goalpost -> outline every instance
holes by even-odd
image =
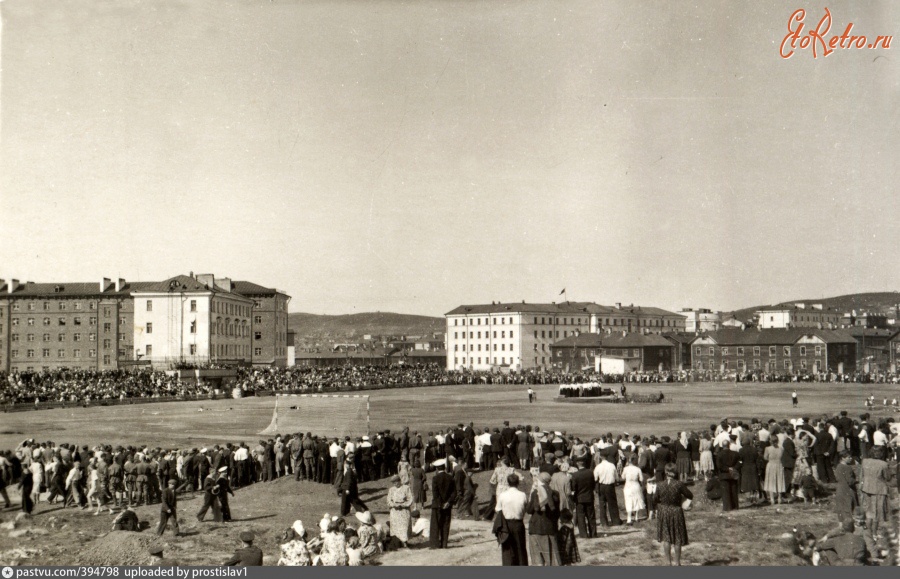
[[[258,434],[269,435],[305,432],[332,437],[369,435],[369,395],[275,394],[275,406],[271,423]]]

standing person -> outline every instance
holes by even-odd
[[[783,452],[777,436],[773,436],[770,441],[770,446],[766,447],[764,451],[764,457],[767,462],[765,470],[765,476],[763,488],[767,495],[770,503],[775,504],[780,504],[782,494],[786,491],[786,487],[783,463],[782,465]]]
[[[242,542],[242,547],[236,550],[233,556],[222,565],[226,566],[263,566],[263,554],[260,548],[253,545],[254,535],[251,531],[245,531],[239,534]]]
[[[571,476],[571,486],[576,505],[576,520],[580,537],[592,538],[596,536],[596,516],[594,503],[595,479],[592,471],[586,468],[586,459],[580,459],[576,461],[577,471]]]
[[[684,483],[676,480],[676,465],[669,464],[664,469],[666,480],[658,484],[658,511],[657,540],[661,542],[664,555],[669,566],[673,565],[672,552],[674,546],[674,565],[681,566],[681,548],[689,543],[684,514],[682,505],[685,499],[693,500],[693,495]]]
[[[740,477],[740,493],[747,493],[751,500],[752,504],[756,504],[760,490],[759,480],[760,476],[759,469],[757,463],[758,451],[754,443],[749,443],[741,446],[737,452],[741,462]]]
[[[402,483],[401,478],[397,475],[393,475],[391,479],[392,486],[388,490],[386,499],[390,512],[390,523],[391,535],[395,537],[400,541],[404,548],[407,548],[411,529],[411,524],[410,509],[413,503],[411,490],[409,486]]]
[[[824,422],[820,422],[817,427],[817,432],[815,435],[815,442],[812,449],[815,459],[817,476],[820,482],[825,483],[831,483],[835,481],[831,458],[832,449],[834,442],[833,438]]]
[[[700,457],[699,472],[703,474],[704,480],[708,480],[711,475],[715,472],[715,468],[712,451],[712,443],[710,435],[708,432],[704,432],[699,442]]]
[[[73,506],[80,506],[84,507],[85,500],[82,491],[82,480],[84,476],[80,461],[75,461],[66,478],[65,487],[67,494],[64,506],[68,507],[70,501],[73,501]]]
[[[216,494],[216,480],[215,473],[209,473],[203,482],[204,502],[196,517],[199,522],[203,522],[205,516],[210,507],[213,510],[214,520],[218,518],[217,514],[220,512],[220,508],[218,498]]]
[[[727,440],[722,442],[716,462],[718,477],[721,485],[723,508],[723,512],[727,512],[739,509],[739,493],[740,473],[741,465],[738,453],[730,449],[730,442]]]
[[[860,488],[862,492],[868,528],[877,539],[879,535],[879,528],[882,523],[887,523],[889,519],[888,498],[889,492],[888,483],[891,479],[891,474],[887,463],[884,459],[885,453],[885,446],[873,447],[871,453],[872,457],[863,459],[860,471]]]
[[[692,464],[691,457],[691,444],[686,431],[682,431],[679,437],[675,444],[675,449],[676,465],[679,481],[687,482],[690,477]]]
[[[856,474],[852,465],[853,459],[849,451],[843,450],[840,454],[840,462],[835,470],[835,475],[837,482],[834,497],[833,506],[838,519],[842,523],[850,518],[858,506],[857,493],[856,489],[857,485]]]
[[[798,396],[796,390],[793,390],[791,395],[792,399],[792,407],[796,408],[797,406],[798,408]]]
[[[530,495],[526,507],[526,511],[530,516],[528,528],[529,546],[531,553],[531,564],[538,566],[557,566],[561,565],[557,540],[557,527],[559,516],[559,498],[558,493],[549,487],[551,476],[547,473],[539,473],[537,483]]]
[[[506,540],[501,542],[502,556],[502,566],[528,566],[528,561],[526,532],[523,520],[525,513],[527,498],[525,494],[518,489],[520,480],[518,475],[514,473],[507,476],[507,489],[497,497],[496,512],[503,516],[499,521],[501,527],[505,526]],[[495,531],[498,526],[498,520],[495,519]]]
[[[177,517],[177,494],[175,490],[176,484],[176,479],[170,478],[167,484],[167,488],[163,491],[160,506],[160,521],[157,530],[157,535],[162,536],[170,520],[176,537],[180,535]]]
[[[646,508],[643,498],[643,474],[641,470],[637,465],[637,455],[632,455],[629,460],[628,465],[622,470],[622,477],[625,482],[623,490],[623,495],[627,517],[627,523],[629,526],[633,525],[633,520],[637,521],[640,510]]]
[[[572,565],[581,561],[577,545],[574,529],[572,512],[568,510],[562,510],[560,513],[558,534],[557,537],[560,554],[561,565],[565,566]]]
[[[604,528],[611,526],[620,526],[621,522],[616,493],[616,484],[618,480],[618,475],[616,467],[611,461],[612,456],[609,452],[602,454],[602,462],[595,468],[593,473],[597,484],[596,489],[599,506],[599,516],[601,524]]]
[[[792,487],[794,470],[797,457],[796,446],[793,439],[793,428],[789,426],[785,430],[785,435],[781,443],[782,449],[782,465],[784,470],[785,488],[788,495],[788,500],[790,500],[790,494]]]
[[[408,469],[408,464],[403,457],[400,464],[400,476],[402,482],[404,473],[408,473],[408,482],[411,491],[413,503],[413,509],[421,511],[427,501],[427,492],[426,474],[419,462],[418,458],[414,459],[414,466]]]
[[[430,548],[446,549],[448,545],[449,535],[452,513],[452,508],[456,501],[457,493],[453,477],[450,473],[451,463],[442,459],[434,465],[440,468],[432,480],[431,528],[430,533]]]
[[[21,507],[23,512],[29,515],[31,514],[34,508],[34,503],[32,498],[32,494],[34,483],[33,478],[33,474],[30,469],[23,469],[20,481],[18,486],[21,492]]]
[[[494,515],[497,497],[508,488],[508,476],[516,472],[510,465],[508,457],[502,456],[493,472],[489,482],[493,489],[491,499],[485,513],[485,520],[492,520]]]
[[[477,519],[478,517],[475,511],[475,506],[477,485],[475,484],[467,466],[465,462],[459,464],[459,468],[463,475],[461,489],[458,484],[457,492],[462,496],[458,506],[458,517],[461,519],[469,519],[467,518]]]
[[[528,394],[529,403],[533,403],[534,399],[534,390],[530,387],[529,387],[527,392]]]
[[[232,519],[229,502],[228,495],[234,496],[234,492],[231,488],[227,474],[228,466],[223,466],[218,469],[218,477],[215,483],[214,493],[218,498],[221,510],[223,522],[230,522]]]

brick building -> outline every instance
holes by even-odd
[[[627,367],[639,371],[666,371],[672,369],[675,347],[669,340],[655,334],[626,333],[622,334],[598,334],[588,333],[575,335],[555,343],[551,347],[553,364],[554,368],[569,371],[576,371],[586,368],[595,368],[597,358],[605,356],[610,356],[625,359]]]
[[[273,365],[279,367],[286,367],[288,354],[288,304],[291,298],[286,294],[273,288],[269,288],[247,281],[234,281],[234,291],[253,300],[252,321],[253,332],[252,339],[251,362],[255,365]]]
[[[287,356],[286,344],[279,359],[274,353],[279,346],[274,318],[279,317],[278,327],[287,328],[286,304],[289,296],[264,287],[262,293],[272,292],[263,298],[284,309],[283,316],[274,312],[259,317],[260,338],[256,340],[253,325],[254,317],[241,318],[235,314],[215,313],[216,304],[228,302],[223,311],[235,311],[236,304],[256,307],[255,300],[237,290],[256,291],[263,286],[221,279],[230,284],[230,290],[224,292],[211,276],[178,276],[162,282],[129,282],[104,278],[98,283],[38,283],[0,280],[0,371],[36,371],[62,368],[112,370],[147,364],[160,356],[159,364],[168,364],[174,359],[203,363],[217,360],[216,344],[228,344],[228,350],[235,353],[217,359],[264,364],[285,364]],[[220,334],[206,334],[214,352],[207,357],[200,355],[201,341],[191,342],[201,336],[200,324],[214,332],[217,320],[203,321],[190,311],[190,298],[187,289],[190,285],[193,291],[217,296],[209,313],[239,326],[242,320],[251,324],[247,337],[258,341],[260,355],[254,358],[254,349],[246,358],[236,352],[242,351],[241,337],[227,334],[227,328]],[[135,293],[142,294],[140,320],[135,321]],[[189,336],[191,320],[197,323],[197,336]],[[147,301],[162,300],[151,312],[147,310]],[[272,317],[272,332],[264,323]],[[189,352],[192,343],[197,347],[194,355]],[[180,295],[178,305],[171,296],[176,294]],[[179,330],[174,327],[174,322],[182,324]],[[267,358],[264,354],[267,350],[273,353]],[[148,344],[151,348],[149,357],[146,351]],[[178,314],[185,309],[188,315]],[[151,340],[147,338],[156,330]]]
[[[604,336],[593,333],[580,333],[551,344],[552,367],[568,371],[576,371],[586,367],[594,368],[595,359],[601,352]]]
[[[793,328],[789,329],[721,330],[697,337],[692,343],[692,368],[715,371],[762,372],[781,374],[815,373],[829,371],[844,373],[854,372],[856,368],[857,341],[848,333],[841,330],[824,330],[816,328]]]

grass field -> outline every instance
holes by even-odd
[[[877,399],[896,396],[897,388],[881,385],[862,388],[851,385],[798,385],[800,410],[790,408],[791,384],[696,384],[688,385],[628,385],[632,394],[664,393],[670,404],[578,404],[555,402],[556,386],[537,386],[538,402],[529,405],[524,388],[511,386],[459,386],[377,391],[371,393],[372,428],[399,428],[405,425],[425,431],[472,421],[478,426],[499,425],[503,420],[557,429],[588,437],[604,432],[672,434],[683,428],[702,429],[724,417],[748,420],[816,415],[846,409],[854,415],[864,411],[864,398],[873,393]],[[256,434],[270,423],[274,402],[272,398],[245,399],[54,410],[0,414],[0,448],[12,448],[25,437],[91,444],[100,442],[162,446],[199,446],[216,442],[259,439]],[[336,514],[339,501],[331,487],[285,479],[239,489],[231,502],[235,521],[230,524],[197,523],[193,517],[201,502],[199,497],[181,497],[178,510],[185,536],[176,539],[169,531],[161,540],[168,558],[190,565],[221,563],[238,545],[238,532],[253,529],[270,565],[277,561],[279,533],[299,517],[310,529],[325,512]],[[819,536],[837,525],[829,506],[798,505],[746,508],[722,517],[720,503],[709,503],[698,484],[693,486],[696,507],[687,517],[691,545],[684,549],[684,563],[699,565],[795,565],[799,563],[783,537],[795,526],[811,530]],[[104,560],[111,517],[42,504],[26,527],[26,542],[0,531],[0,562],[12,562],[16,549],[31,548],[23,564],[96,564]],[[387,565],[499,565],[499,550],[489,531],[489,522],[453,521],[449,550],[434,552],[419,543],[412,550],[388,553],[379,563]],[[655,538],[655,521],[645,521],[632,528],[618,527],[595,539],[578,542],[584,564],[655,565],[663,562]],[[361,484],[361,495],[379,520],[386,517],[385,481]],[[488,473],[477,473],[478,497],[483,507],[489,497]],[[140,518],[155,526],[160,508],[154,505],[137,508]],[[142,553],[131,553],[127,562],[143,563]],[[144,531],[141,541],[154,540]],[[18,502],[17,493],[11,488],[12,501]],[[15,512],[7,511],[0,518],[7,519]]]
[[[747,420],[831,414],[843,409],[855,416],[864,411],[864,398],[873,393],[878,401],[895,397],[900,389],[893,385],[797,384],[800,407],[795,411],[790,404],[791,384],[756,384],[704,383],[700,384],[628,384],[630,394],[654,394],[662,391],[669,402],[662,404],[594,404],[555,402],[557,386],[537,386],[538,402],[529,405],[524,387],[500,385],[465,385],[372,391],[370,397],[372,430],[410,428],[425,432],[472,421],[477,427],[501,425],[504,419],[514,424],[538,425],[543,429],[560,429],[587,438],[604,432],[671,435],[680,429],[704,429],[726,417]],[[34,411],[0,414],[0,448],[13,448],[24,438],[80,443],[143,444],[154,446],[192,446],[242,440],[253,441],[270,422],[275,402],[272,397],[196,402],[146,404]],[[328,421],[328,417],[316,414],[304,432]],[[873,414],[886,414],[879,407]]]

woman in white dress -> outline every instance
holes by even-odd
[[[645,508],[642,489],[643,474],[637,464],[637,456],[633,455],[629,458],[628,465],[622,470],[622,478],[625,481],[623,491],[625,506],[627,514],[627,525],[633,525],[633,521],[632,517],[637,520],[639,511]]]

